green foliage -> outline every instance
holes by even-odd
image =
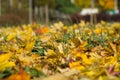
[[[12,68],[5,68],[7,69],[3,72],[0,72],[0,78],[4,78],[7,77],[12,74]]]
[[[118,0],[118,7],[120,11],[120,0]]]
[[[56,9],[62,12],[67,14],[74,13],[78,12],[80,9],[76,6],[69,1],[71,0],[56,0]]]
[[[42,72],[37,70],[38,69],[28,67],[27,65],[25,68],[25,71],[29,73],[32,77],[36,77],[45,76]]]
[[[32,52],[40,55],[40,56],[44,56],[44,49],[42,48],[36,48],[32,50]]]
[[[39,6],[43,6],[47,4],[48,5],[50,6],[48,7],[55,7],[55,0],[34,0],[35,5]]]

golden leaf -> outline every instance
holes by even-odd
[[[28,41],[26,45],[25,50],[29,51],[32,50],[33,46],[34,48],[35,41]]]
[[[12,55],[11,53],[6,53],[8,54],[4,54],[0,55],[0,71],[4,71],[7,67],[11,67],[15,66],[15,63],[13,62],[8,61],[9,59]]]
[[[116,45],[110,42],[111,43],[109,43],[111,47],[115,53],[117,52],[116,47]]]
[[[17,34],[13,33],[9,35],[8,35],[6,39],[6,41],[9,41],[13,39],[16,35]]]

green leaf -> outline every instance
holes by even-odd
[[[25,71],[31,75],[32,77],[36,77],[45,76],[42,72],[37,70],[38,69],[32,68],[31,68],[28,66],[26,66],[25,69]]]
[[[29,72],[30,71],[30,67],[28,66],[26,66],[25,69],[26,72]]]
[[[31,68],[30,71],[30,75],[33,77],[37,77],[44,76],[44,74],[36,69],[35,68]]]
[[[38,50],[38,54],[42,56],[44,56],[44,50],[45,49],[41,48],[39,49]]]
[[[44,49],[42,48],[35,48],[37,49],[33,49],[32,52],[40,55],[40,56],[44,56]]]
[[[63,37],[65,43],[69,40],[70,36],[69,34],[65,33],[64,32]]]
[[[7,68],[4,72],[0,72],[0,78],[4,78],[7,77],[12,74],[12,68]]]

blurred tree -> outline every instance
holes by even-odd
[[[77,6],[87,8],[91,6],[91,0],[74,0],[74,1]]]
[[[56,0],[56,9],[64,13],[69,14],[78,12],[80,9],[81,8],[79,8],[70,1],[72,0]]]
[[[20,9],[25,8],[23,9],[28,9],[29,3],[28,5],[29,1],[30,0],[9,0],[10,8],[15,9]]]
[[[49,8],[47,7],[54,7],[55,5],[55,0],[33,0],[34,5],[39,6],[37,7],[44,6],[45,8],[45,15],[46,19],[45,17],[46,23],[47,25],[49,21]]]
[[[51,7],[55,7],[55,0],[33,0],[34,4],[37,6],[45,6],[47,4],[51,9]]]
[[[114,0],[100,0],[98,1],[101,7],[102,8],[106,10],[109,9],[109,10],[114,9],[115,4],[114,6]]]
[[[14,0],[13,3],[13,8],[18,8],[18,0]]]
[[[120,0],[118,0],[118,7],[120,11]]]

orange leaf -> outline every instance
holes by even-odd
[[[30,80],[30,74],[29,76],[26,72],[22,71],[21,72],[17,74],[13,74],[6,80]]]

